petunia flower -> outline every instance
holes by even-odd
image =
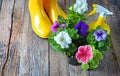
[[[83,36],[86,36],[88,28],[88,26],[89,25],[85,24],[82,20],[76,24],[74,28],[79,31],[78,32],[78,33]]]
[[[101,41],[106,39],[107,35],[107,33],[103,30],[100,29],[96,31],[95,30],[94,34],[96,41]]]
[[[75,56],[78,61],[84,63],[82,64],[87,64],[88,60],[91,60],[93,58],[93,54],[92,49],[89,45],[84,45],[86,46],[81,46],[77,49],[79,50],[77,51]]]
[[[56,42],[56,43],[60,45],[62,49],[67,48],[69,48],[69,46],[67,45],[71,44],[72,41],[70,37],[69,38],[69,34],[63,31],[61,32],[58,34],[56,34],[58,35],[54,37],[54,39]]]
[[[57,28],[61,26],[64,28],[63,29],[67,26],[64,24],[62,24],[60,25],[56,20],[53,25],[50,27],[52,28],[50,28],[52,32],[57,32]]]
[[[63,29],[66,28],[66,25],[64,24],[59,25],[62,26]]]
[[[78,14],[83,14],[84,12],[88,10],[88,5],[86,0],[76,0],[76,3],[74,5],[74,11],[80,13]]]
[[[59,24],[56,20],[52,26],[51,25],[51,30],[52,32],[56,32],[58,27],[61,25]]]

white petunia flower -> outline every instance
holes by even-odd
[[[88,5],[86,0],[76,0],[76,3],[74,5],[74,11],[80,13],[78,14],[83,14],[84,12],[88,10]]]
[[[54,37],[54,39],[56,42],[56,43],[60,45],[62,49],[67,48],[69,48],[69,46],[67,45],[71,44],[72,41],[70,37],[69,38],[69,34],[63,31],[61,32],[58,34],[56,34],[58,35]]]

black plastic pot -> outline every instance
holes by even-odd
[[[72,65],[77,66],[81,64],[77,62],[79,61],[76,60],[76,58],[72,58],[68,57],[68,63]]]

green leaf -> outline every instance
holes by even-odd
[[[89,65],[87,64],[82,64],[81,67],[83,70],[88,70],[89,69]]]
[[[92,60],[89,60],[88,63],[92,62]]]
[[[79,37],[79,35],[78,34],[74,34],[73,39],[78,39]]]
[[[90,68],[90,69],[94,69],[98,67],[99,63],[99,61],[97,60],[93,60],[89,63],[90,65],[89,64]]]
[[[57,33],[51,32],[50,35],[50,37],[54,37],[56,34]]]
[[[69,35],[72,39],[75,39],[79,38],[79,35],[77,34],[77,30],[76,30],[73,28],[68,28],[67,31]]]
[[[111,45],[110,36],[108,35],[105,42],[105,46],[106,46],[110,47]]]
[[[63,27],[61,26],[58,28],[56,29],[59,31],[63,31]]]
[[[76,48],[75,44],[72,43],[69,49],[72,53],[75,53],[77,50],[77,46]]]
[[[98,48],[99,52],[101,52],[103,54],[109,49],[105,46],[101,48]]]
[[[52,49],[54,49],[54,51],[59,51],[60,50],[58,45],[56,44],[52,44],[51,42]]]
[[[93,54],[95,55],[97,51],[96,50],[94,45],[90,45],[92,49]]]
[[[68,57],[71,56],[71,52],[66,52],[66,54]]]
[[[95,39],[94,41],[90,41],[90,45],[91,44],[95,45],[96,43]]]
[[[71,56],[74,55],[77,50],[76,45],[75,47],[75,43],[74,45],[73,43],[69,45],[69,48],[65,49],[66,54],[67,56]]]
[[[104,57],[103,56],[101,52],[97,52],[95,55],[94,59],[99,60],[100,60]]]
[[[100,41],[99,43],[98,41],[98,48],[104,47],[105,46],[105,42],[104,41]]]
[[[61,24],[65,24],[66,23],[66,19],[63,18],[65,17],[59,16],[58,17],[58,23]]]
[[[101,25],[98,25],[97,27],[97,31],[99,29],[101,29]]]
[[[87,42],[90,44],[95,45],[96,43],[95,36],[94,38],[93,31],[92,31],[88,34],[87,38]]]
[[[89,40],[95,40],[95,38],[93,34],[91,36],[90,34]]]
[[[74,11],[75,10],[70,10],[68,14],[68,18],[67,21],[68,21],[72,24],[69,26],[73,26],[71,27],[73,28],[75,24],[79,22],[81,20],[86,20],[85,16],[82,14],[80,14]]]

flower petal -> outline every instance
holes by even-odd
[[[61,26],[64,28],[62,29],[66,28],[66,25],[65,24],[61,24]]]
[[[79,52],[84,52],[84,46],[80,46],[78,49]]]
[[[86,36],[87,35],[88,25],[86,24],[81,20],[81,21],[77,23],[74,27],[77,31],[78,29],[78,33],[83,36]]]
[[[77,52],[76,52],[75,56],[77,60],[83,62],[81,63],[85,64],[89,61],[88,60],[93,58],[93,54],[92,49],[89,45],[84,45],[86,46],[81,46],[79,47]]]
[[[54,39],[56,42],[56,43],[60,45],[62,49],[67,48],[69,48],[68,44],[72,44],[70,43],[72,42],[70,36],[69,38],[69,34],[63,31],[62,31],[58,33],[57,36],[54,37]]]
[[[83,14],[84,12],[88,10],[88,5],[86,0],[76,0],[76,3],[74,5],[74,11],[80,13],[78,14]]]
[[[56,32],[58,27],[61,25],[56,21],[55,21],[53,25],[52,25],[50,29],[51,29],[52,32]]]
[[[107,33],[103,30],[100,29],[96,31],[95,30],[94,34],[96,41],[98,41],[105,40],[107,36]]]

